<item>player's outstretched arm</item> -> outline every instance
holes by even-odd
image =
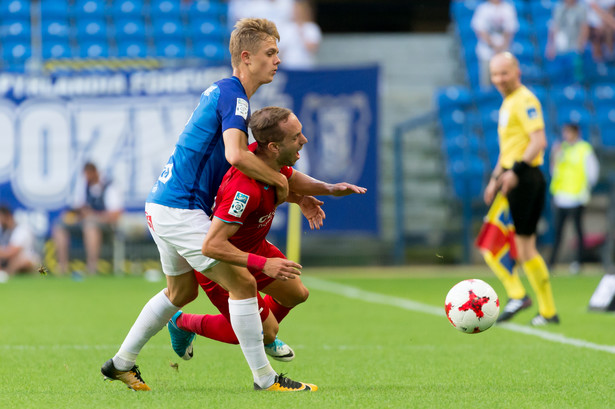
[[[267,258],[250,253],[243,252],[233,245],[229,240],[239,229],[240,225],[236,223],[227,223],[218,218],[214,217],[210,228],[206,236],[202,246],[202,253],[206,256],[226,263],[262,271],[267,275],[273,278],[282,280],[293,279],[300,274],[300,270],[302,266],[290,260],[279,258]]]
[[[289,182],[290,190],[298,194],[312,196],[324,195],[341,196],[346,196],[352,194],[365,194],[368,189],[344,182],[333,184],[323,182],[318,180],[299,171],[294,170]]]
[[[283,203],[288,195],[289,187],[287,178],[279,172],[277,172],[268,166],[254,154],[248,150],[247,139],[247,135],[242,131],[236,128],[232,128],[226,130],[223,134],[225,149],[225,156],[228,162],[249,177],[276,187],[277,204]]]

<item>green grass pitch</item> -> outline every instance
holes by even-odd
[[[311,293],[308,302],[294,309],[280,327],[280,337],[294,348],[297,355],[292,363],[271,362],[275,369],[287,373],[292,378],[318,384],[320,391],[300,394],[252,392],[251,374],[238,346],[225,345],[201,338],[195,341],[195,358],[184,362],[172,352],[166,328],[148,342],[138,360],[145,381],[152,387],[152,392],[132,392],[118,382],[103,382],[99,366],[115,353],[144,303],[164,286],[162,282],[150,283],[139,277],[93,277],[81,282],[49,276],[18,277],[0,286],[0,408],[310,408],[615,408],[615,314],[587,312],[587,303],[600,278],[600,270],[588,270],[579,276],[569,276],[562,271],[551,280],[562,324],[539,330],[538,335],[521,332],[536,312],[536,308],[521,313],[510,327],[495,327],[482,334],[467,335],[455,330],[443,315],[444,296],[453,285],[464,278],[481,278],[493,285],[504,304],[506,298],[499,282],[483,267],[436,267],[304,269],[304,278]],[[203,292],[198,300],[184,309],[189,312],[214,312]],[[603,351],[595,346],[611,346]]]

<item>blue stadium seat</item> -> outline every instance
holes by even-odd
[[[26,0],[0,0],[0,15],[2,20],[7,19],[30,19],[30,1]]]
[[[185,34],[184,26],[180,19],[161,19],[160,18],[153,21],[153,34],[155,41],[169,39],[185,39]]]
[[[456,109],[450,110],[440,110],[438,116],[439,114],[439,120],[445,134],[454,133],[458,133],[463,132],[464,127],[466,122],[466,113],[461,109]]]
[[[601,123],[599,129],[600,137],[600,141],[602,146],[610,148],[615,148],[615,123]]]
[[[456,108],[459,107],[464,108],[468,106],[472,103],[472,95],[467,87],[463,86],[448,86],[450,87],[441,88],[436,91],[436,100],[437,108],[442,109]]]
[[[116,0],[112,2],[110,10],[112,14],[114,19],[119,19],[132,18],[139,17],[143,15],[144,5],[144,0]]]
[[[228,33],[228,28],[218,21],[210,19],[205,20],[199,19],[192,19],[190,25],[190,35],[192,38],[193,42],[214,41],[224,41]]]
[[[217,42],[200,41],[193,44],[192,55],[196,57],[205,59],[211,64],[220,64],[228,62],[230,59],[230,53],[227,46]]]
[[[169,58],[184,58],[186,55],[186,44],[182,41],[165,40],[163,41],[157,41],[155,45],[156,47],[156,56],[160,57]]]
[[[41,19],[56,18],[67,18],[68,14],[68,10],[67,3],[65,2],[54,0],[41,0],[40,6],[41,8]]]
[[[70,28],[69,24],[68,19],[64,18],[49,18],[51,19],[46,19],[41,22],[42,34],[43,43],[47,40],[66,40],[67,42],[70,32]]]
[[[540,18],[542,19],[551,17],[553,12],[554,7],[557,5],[558,1],[556,0],[534,0],[530,2],[530,14],[533,19]]]
[[[450,11],[452,20],[457,22],[459,24],[469,24],[474,12],[480,1],[476,0],[455,0],[451,2],[451,6]]]
[[[536,53],[534,44],[530,40],[517,39],[516,36],[510,46],[510,50],[517,58],[521,63],[534,63],[536,60]]]
[[[146,32],[145,24],[142,17],[136,17],[134,18],[125,18],[115,21],[115,34],[116,38],[122,37],[126,39],[145,39]]]
[[[612,103],[607,105],[601,105],[597,107],[595,117],[596,121],[600,124],[609,124],[615,126],[615,107]]]
[[[31,36],[31,26],[29,20],[12,20],[4,19],[0,25],[0,43],[9,42],[22,42],[29,41]]]
[[[117,47],[118,45],[118,56],[128,58],[144,58],[148,56],[148,47],[146,41],[130,40],[124,41],[119,41]]]
[[[32,53],[31,47],[29,42],[20,42],[13,41],[9,42],[5,42],[2,46],[2,52],[3,60],[11,63],[14,62],[22,62],[26,60],[31,57]]]
[[[552,104],[559,109],[568,108],[577,108],[575,107],[585,108],[587,101],[587,94],[584,88],[578,85],[571,85],[563,87],[553,87],[550,93],[550,97]]]
[[[151,0],[150,5],[150,16],[154,19],[158,18],[179,19],[181,10],[180,7],[180,0]]]
[[[602,104],[606,102],[612,102],[615,98],[615,85],[611,84],[601,84],[599,85],[594,85],[591,89],[590,94],[591,92],[591,99],[595,105]]]
[[[46,41],[44,40],[42,44],[42,48],[43,58],[46,59],[69,58],[73,56],[72,50],[69,43],[67,39],[63,40],[59,39],[52,40],[50,39]]]
[[[77,39],[79,42],[83,41],[87,42],[93,40],[101,40],[107,38],[107,24],[105,20],[101,19],[82,19],[77,21]]]
[[[479,197],[483,188],[483,182],[487,169],[483,158],[477,155],[473,155],[465,159],[458,159],[448,163],[450,176],[452,178],[453,186],[456,196],[460,198],[475,198]]]
[[[110,56],[108,43],[105,41],[90,41],[86,42],[79,42],[79,56],[82,58],[107,58]]]
[[[100,19],[104,18],[105,14],[105,6],[106,8],[105,0],[76,0],[71,9],[71,13],[78,21],[81,19]]]
[[[228,14],[228,3],[223,1],[215,0],[197,0],[189,2],[185,2],[182,4],[188,4],[188,8],[184,9],[184,13],[192,19],[200,20],[207,19],[222,21],[226,21]]]

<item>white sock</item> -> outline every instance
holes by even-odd
[[[176,312],[180,309],[172,304],[169,299],[165,294],[163,290],[150,299],[144,307],[133,325],[116,355],[113,358],[113,362],[116,369],[123,371],[131,369],[134,365],[138,354],[148,340],[162,329]]]
[[[240,300],[233,300],[229,298],[229,310],[232,327],[240,344],[240,346],[253,374],[254,382],[264,389],[270,386],[275,382],[276,373],[271,366],[266,356],[263,343],[263,330],[258,308],[258,302],[256,297]]]

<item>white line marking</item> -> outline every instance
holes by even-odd
[[[367,291],[354,287],[349,286],[312,277],[306,277],[301,280],[310,288],[332,293],[346,297],[372,303],[393,306],[408,310],[444,317],[445,315],[443,308],[437,307],[403,298],[382,294]],[[535,336],[548,341],[615,354],[615,346],[607,345],[602,345],[579,339],[571,338],[565,336],[561,334],[553,333],[513,323],[502,323],[497,327],[511,331]]]

